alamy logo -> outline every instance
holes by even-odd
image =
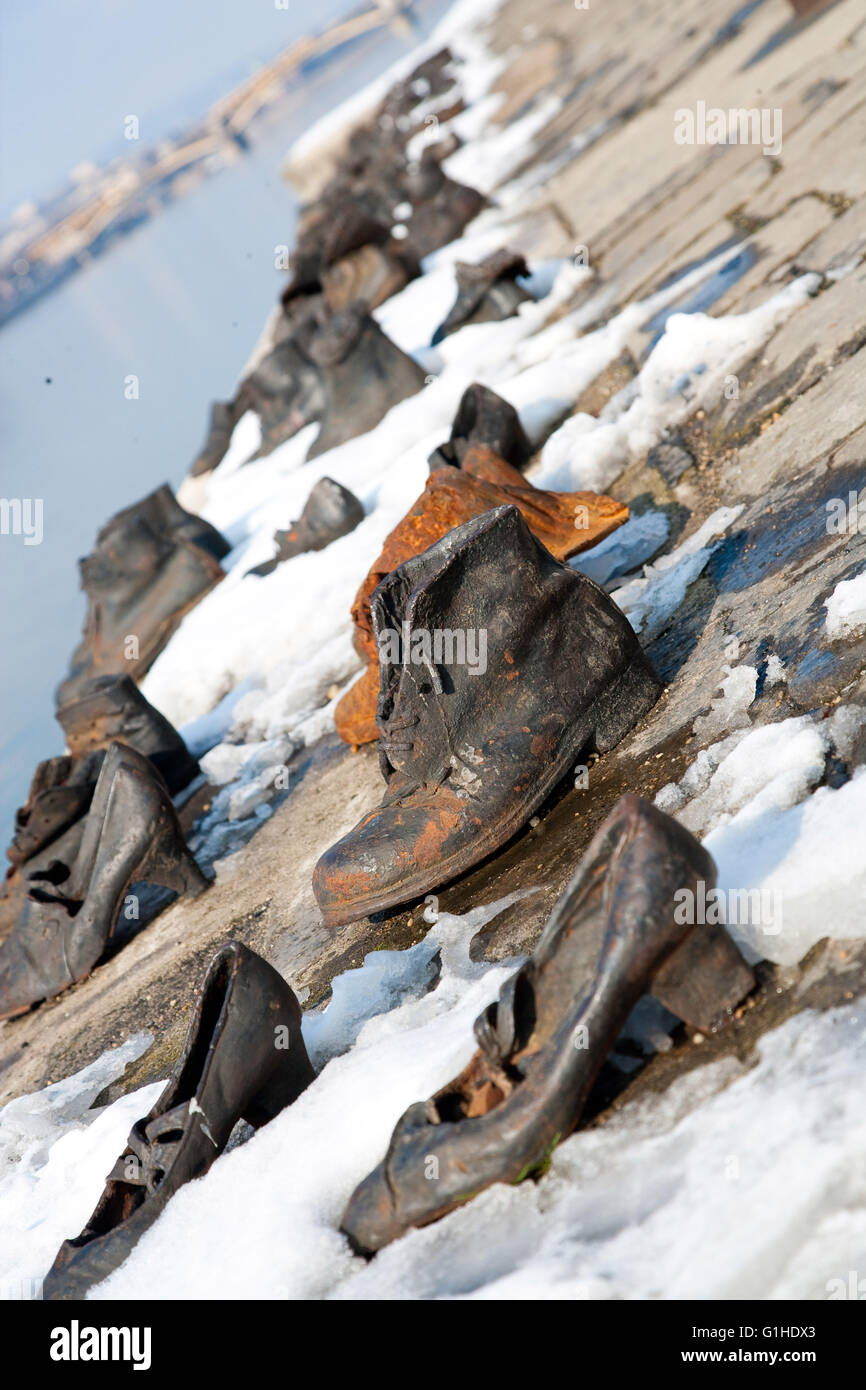
[[[440,666],[466,665],[470,675],[483,675],[487,668],[487,629],[437,629],[411,628],[409,623],[403,622],[401,629],[383,628],[378,635],[379,659],[393,665],[420,665],[429,669]]]
[[[826,1282],[825,1287],[829,1301],[845,1300],[860,1301],[866,1300],[866,1278],[861,1278],[857,1270],[848,1270],[847,1279],[839,1277],[830,1279]]]
[[[134,1370],[148,1370],[151,1365],[151,1327],[81,1327],[78,1320],[72,1320],[70,1327],[55,1327],[51,1333],[50,1358],[57,1361],[132,1361]]]
[[[751,890],[707,888],[705,880],[698,880],[696,891],[686,888],[678,889],[674,895],[674,921],[681,925],[717,925],[758,927],[764,935],[779,935],[782,930],[782,893],[780,889],[757,888]]]
[[[861,501],[858,492],[851,490],[848,494],[847,500],[842,498],[831,498],[825,504],[827,516],[826,529],[828,534],[866,534],[866,491]]]
[[[43,538],[43,498],[0,498],[0,535],[5,536],[10,535],[23,536],[25,545],[40,545]]]
[[[764,155],[779,157],[782,147],[782,112],[780,108],[732,108],[728,110],[707,106],[706,102],[698,101],[695,108],[678,108],[674,113],[674,139],[678,145],[761,144]]]

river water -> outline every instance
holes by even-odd
[[[53,717],[53,692],[80,634],[85,604],[78,589],[77,558],[90,550],[97,529],[113,512],[165,481],[178,485],[204,437],[210,401],[229,395],[285,279],[274,266],[274,248],[292,242],[298,203],[277,169],[290,144],[317,118],[363,86],[431,31],[448,4],[415,4],[411,39],[379,30],[306,79],[302,90],[253,127],[251,149],[236,163],[208,178],[120,241],[0,331],[0,396],[5,446],[0,471],[0,496],[43,501],[43,540],[28,546],[21,535],[0,535],[0,840],[8,842],[14,808],[23,801],[36,762],[63,750],[63,736]],[[138,399],[129,399],[125,381],[138,377]]]

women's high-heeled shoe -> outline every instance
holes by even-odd
[[[238,1118],[260,1128],[296,1099],[315,1077],[301,1034],[302,1011],[291,988],[265,960],[237,941],[229,941],[216,953],[206,972],[186,1041],[174,1075],[150,1112],[133,1126],[125,1149],[110,1174],[97,1207],[80,1236],[63,1243],[44,1282],[43,1297],[48,1300],[77,1300],[121,1265],[182,1184],[203,1175],[223,1151]]]
[[[637,1000],[648,990],[682,1020],[706,1029],[739,1003],[754,985],[754,977],[723,926],[689,925],[683,890],[700,903],[698,883],[713,887],[716,869],[711,857],[685,827],[631,793],[622,798],[600,828],[551,917],[534,953],[475,1022],[478,1050],[459,1077],[427,1101],[411,1106],[397,1124],[384,1160],[355,1190],[340,1224],[356,1252],[370,1255],[411,1228],[432,1222],[496,1182],[516,1183],[543,1168],[553,1148],[576,1127],[594,1081]],[[603,929],[603,943],[594,976],[587,982],[581,958],[586,952],[586,933]]]
[[[194,897],[210,884],[189,851],[165,784],[147,758],[117,741],[109,746],[97,782],[78,853],[72,866],[57,860],[31,879],[30,898],[8,940],[0,948],[0,1020],[25,1012],[36,1002],[53,997],[91,973],[112,936],[130,884],[145,881]]]

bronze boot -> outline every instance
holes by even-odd
[[[373,429],[393,406],[422,387],[426,379],[423,370],[387,337],[361,303],[330,316],[312,340],[309,351],[321,370],[325,388],[326,402],[319,434],[307,453],[308,459],[319,456],[334,447]]]
[[[97,750],[105,750],[111,742],[118,741],[147,757],[161,775],[172,795],[184,789],[199,772],[199,767],[179,733],[163,715],[151,705],[129,675],[107,675],[83,684],[78,698],[59,707],[56,717],[64,731],[68,752],[77,759]]]
[[[501,321],[514,315],[521,303],[534,301],[532,295],[518,283],[518,279],[528,277],[529,271],[522,254],[502,249],[477,264],[458,262],[455,267],[457,286],[457,295],[454,304],[432,338],[432,344],[436,345],[449,335],[470,324]]]
[[[374,592],[371,603],[374,632],[380,655],[380,695],[376,718],[386,790],[382,803],[319,859],[312,883],[326,924],[333,927],[406,903],[448,882],[505,844],[540,806],[588,746],[603,752],[613,747],[654,704],[662,690],[628,621],[600,586],[555,559],[533,535],[517,508],[505,505],[456,528],[436,544],[389,575]]]
[[[723,926],[690,925],[681,905],[715,883],[715,864],[699,842],[676,821],[631,793],[622,798],[601,826],[552,915],[532,956],[475,1022],[478,1049],[462,1074],[427,1101],[411,1106],[397,1124],[383,1162],[357,1187],[340,1224],[356,1251],[370,1255],[411,1228],[434,1221],[496,1182],[516,1183],[543,1169],[553,1148],[576,1127],[596,1076],[639,998],[648,990],[687,1023],[707,1030],[731,1011],[754,986],[754,976]],[[603,941],[594,970],[585,971],[585,937]]]
[[[129,676],[106,676],[84,683],[80,697],[62,706],[56,715],[66,737],[67,754],[38,764],[25,805],[16,810],[15,835],[6,855],[13,865],[20,866],[58,838],[89,809],[107,745],[117,739],[147,756],[163,777],[172,796],[184,788],[199,772],[198,764],[175,729],[147,700]]]
[[[218,559],[228,551],[228,543],[211,525],[180,507],[168,488],[164,488],[116,515],[99,533],[94,551],[80,562],[81,586],[89,599],[83,637],[72,658],[70,674],[57,691],[58,705],[79,698],[86,683],[100,674],[128,674],[136,680],[143,676],[179,625],[186,613],[225,576]]]
[[[294,522],[289,529],[275,532],[274,539],[277,549],[273,558],[249,570],[249,574],[266,577],[283,562],[305,552],[318,551],[325,548],[334,540],[353,531],[364,518],[364,508],[351,491],[329,477],[323,477],[313,487],[298,521]]]
[[[428,458],[431,471],[447,465],[460,466],[468,450],[482,444],[519,471],[527,464],[532,454],[532,447],[522,427],[517,411],[492,389],[479,383],[473,383],[464,391],[454,418],[449,440],[438,447]]]

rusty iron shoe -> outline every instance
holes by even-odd
[[[113,935],[127,894],[132,883],[147,882],[194,897],[210,885],[187,848],[166,786],[148,759],[116,741],[109,747],[101,769],[76,858],[71,865],[57,859],[30,878],[29,900],[8,939],[0,948],[0,1020],[25,1012],[35,1003],[53,997],[90,974]]]
[[[274,539],[277,549],[273,558],[250,569],[247,573],[259,576],[266,576],[273,572],[279,564],[300,554],[324,549],[334,540],[353,531],[364,518],[363,506],[351,491],[329,477],[323,477],[313,487],[298,521],[294,522],[289,529],[275,532]]]
[[[518,279],[528,277],[529,270],[523,255],[504,249],[492,254],[477,264],[458,262],[455,267],[457,286],[457,297],[448,314],[432,336],[432,345],[438,344],[447,336],[470,324],[501,321],[513,316],[521,303],[533,301],[533,296],[518,283]]]
[[[6,856],[17,867],[50,844],[89,809],[107,745],[117,739],[147,756],[163,777],[172,796],[185,788],[200,770],[177,731],[147,700],[129,676],[98,677],[83,686],[81,696],[59,708],[57,716],[66,736],[67,754],[40,762],[34,774],[26,803],[15,812],[15,835]]]
[[[598,585],[555,559],[533,535],[517,508],[505,505],[455,529],[428,550],[398,568],[377,587],[370,604],[380,659],[380,692],[376,720],[386,791],[381,805],[319,858],[312,884],[326,925],[335,927],[408,902],[447,883],[506,843],[541,805],[588,746],[602,753],[616,745],[658,699],[662,689],[624,615]]]
[[[424,371],[388,338],[362,304],[355,304],[329,317],[311,341],[310,354],[320,368],[325,387],[326,401],[319,434],[308,451],[307,458],[312,459],[345,442],[374,428],[394,405],[421,389],[425,381]]]
[[[63,1243],[44,1282],[43,1297],[51,1301],[78,1300],[121,1265],[176,1192],[186,1183],[205,1174],[223,1151],[239,1118],[259,1129],[297,1099],[315,1077],[301,1034],[301,1009],[291,988],[266,961],[238,941],[229,941],[213,956],[199,991],[195,1012],[174,1075],[150,1112],[134,1124],[125,1149],[109,1175],[97,1207],[80,1236]]]
[[[639,997],[649,991],[684,1021],[706,1030],[721,1020],[754,986],[754,976],[723,926],[690,926],[680,921],[675,894],[696,891],[700,880],[710,887],[716,882],[713,859],[684,827],[633,793],[622,797],[598,831],[552,914],[536,950],[474,1024],[478,1050],[460,1075],[426,1102],[412,1105],[399,1120],[382,1163],[355,1189],[340,1224],[355,1250],[369,1256],[409,1229],[438,1219],[495,1182],[515,1183],[543,1170],[553,1148],[576,1127],[594,1081]],[[587,935],[603,941],[594,971],[587,972],[582,948]],[[431,1157],[436,1159],[436,1178],[429,1178]]]
[[[57,718],[64,732],[68,753],[77,758],[98,750],[104,750],[115,740],[147,757],[160,774],[173,796],[186,787],[199,772],[198,762],[190,753],[182,737],[168,720],[149,702],[129,675],[108,675],[97,677],[83,685],[79,697],[57,709]]]
[[[96,549],[116,549],[118,539],[123,538],[127,524],[143,521],[157,534],[175,542],[181,541],[194,545],[217,560],[223,559],[231,551],[231,546],[218,529],[198,515],[183,508],[168,484],[163,484],[144,498],[115,514],[98,532]]]
[[[57,689],[59,706],[79,697],[86,684],[97,675],[128,674],[137,680],[144,675],[186,615],[224,576],[216,551],[226,554],[229,544],[207,523],[180,508],[169,492],[173,506],[157,493],[120,513],[100,531],[94,551],[80,563],[81,585],[89,601],[82,639],[72,657],[70,674]]]
[[[378,738],[375,720],[379,686],[378,654],[370,606],[372,593],[388,574],[445,536],[453,528],[501,505],[516,504],[533,534],[561,561],[600,542],[628,519],[628,508],[607,496],[588,492],[562,493],[538,489],[484,443],[470,443],[473,431],[459,448],[460,466],[441,465],[430,473],[423,493],[386,539],[384,548],[359,589],[352,606],[355,649],[369,663],[363,677],[349,688],[335,708],[335,726],[342,740],[355,747]],[[496,407],[488,408],[486,388],[479,387],[477,395],[463,397],[473,408],[482,400],[475,419],[499,417]],[[489,433],[497,433],[491,422]]]
[[[464,391],[454,418],[449,440],[436,448],[428,458],[431,471],[444,466],[461,466],[467,451],[482,444],[516,469],[521,470],[531,458],[532,447],[522,427],[517,411],[492,389],[479,383],[473,383]]]

